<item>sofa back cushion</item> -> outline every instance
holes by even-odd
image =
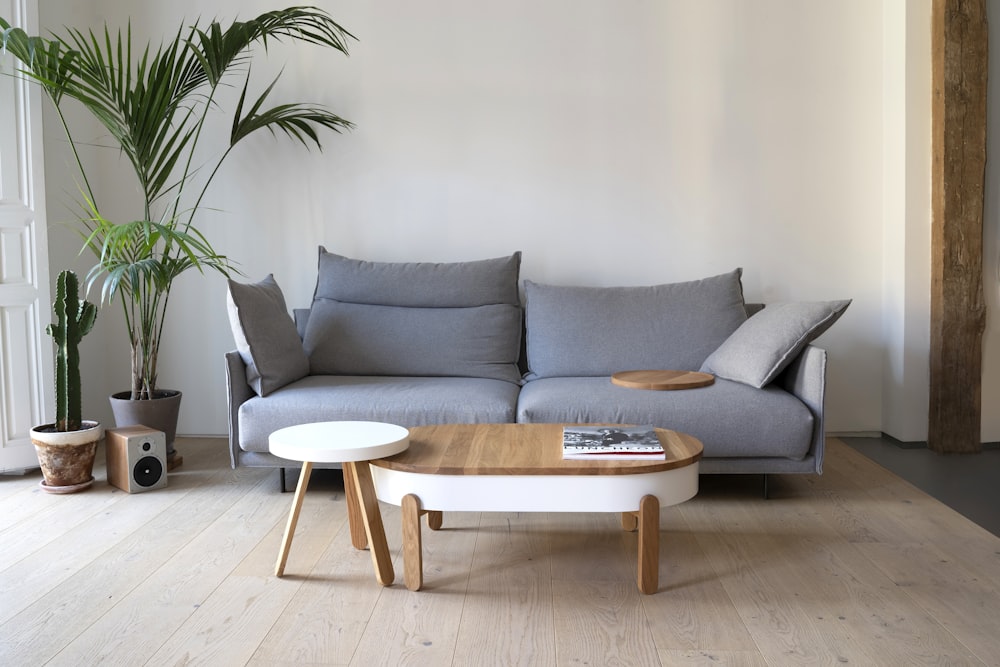
[[[328,252],[320,245],[318,275],[314,299],[328,299],[351,303],[403,307],[444,307],[455,308],[499,304],[520,306],[518,287],[521,253],[517,252],[508,257],[465,262],[443,263],[418,262],[412,263],[376,262],[352,259]]]
[[[521,314],[518,287],[520,252],[504,258],[452,263],[395,263],[354,260],[331,253],[320,247],[318,279],[312,307],[305,326],[304,347],[310,361],[310,374],[480,377],[520,382],[517,366],[521,333]]]
[[[547,377],[608,376],[620,371],[643,369],[697,370],[711,353],[746,320],[741,282],[741,268],[728,273],[694,281],[638,287],[575,287],[544,285],[525,280],[528,379]]]

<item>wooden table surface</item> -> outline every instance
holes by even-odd
[[[562,458],[562,424],[449,424],[411,428],[409,446],[406,451],[390,457],[372,461],[372,465],[394,470],[427,474],[466,475],[610,475],[658,472],[686,466],[702,458],[701,442],[689,435],[661,428],[655,429],[666,454],[666,460],[606,460],[594,461]]]
[[[716,379],[712,374],[701,372],[677,370],[631,370],[614,373],[611,379],[612,383],[626,388],[652,390],[679,390],[699,388],[712,385]]]

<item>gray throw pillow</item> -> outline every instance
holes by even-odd
[[[258,395],[263,396],[289,383],[309,375],[309,362],[293,321],[288,313],[283,295],[274,277],[270,274],[258,283],[244,284],[228,280],[227,306],[232,331],[238,351],[247,367],[247,383]]]
[[[761,388],[773,381],[804,348],[837,321],[850,304],[850,299],[825,302],[780,303],[770,304],[748,319],[706,359],[700,370],[731,380]]]
[[[741,269],[696,281],[636,287],[585,287],[544,285],[525,281],[528,378],[580,376],[609,376],[619,371],[650,369],[696,370],[719,345],[746,320],[741,282]]]

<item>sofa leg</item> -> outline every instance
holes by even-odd
[[[279,472],[280,486],[280,492],[284,494],[287,490],[286,487],[285,472],[285,468],[281,467],[278,471]]]
[[[764,473],[763,476],[762,493],[765,500],[769,499],[769,481],[768,474]]]

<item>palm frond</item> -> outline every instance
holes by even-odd
[[[24,30],[12,26],[0,17],[0,52],[12,54],[23,66],[18,71],[40,85],[55,105],[60,103],[65,87],[72,79],[73,67],[78,54],[70,49],[64,49],[63,44],[57,40],[50,40],[37,36],[29,36]]]
[[[219,84],[225,74],[231,67],[240,63],[246,58],[248,48],[253,42],[243,27],[244,23],[235,23],[224,32],[218,22],[212,22],[206,30],[194,29],[188,45],[200,64],[206,80],[213,87]]]
[[[348,41],[357,38],[333,20],[328,13],[321,9],[311,6],[299,6],[264,13],[247,23],[247,29],[254,40],[260,39],[265,46],[268,39],[280,40],[287,38],[333,48],[348,56]]]
[[[323,149],[315,126],[323,127],[339,133],[344,129],[349,129],[353,127],[352,123],[320,107],[296,103],[279,105],[262,111],[261,108],[280,77],[280,73],[257,99],[244,116],[243,112],[247,91],[246,83],[236,109],[229,145],[234,145],[250,134],[260,129],[269,129],[273,135],[278,129],[308,147],[310,142],[320,149]]]
[[[197,60],[186,48],[180,36],[153,52],[148,45],[140,52],[134,64],[131,28],[125,35],[120,30],[114,37],[106,28],[102,40],[92,32],[87,35],[71,29],[68,44],[80,54],[77,82],[67,93],[85,105],[110,133],[132,165],[150,205],[163,195],[175,167],[185,154],[195,132],[188,122],[191,112],[183,103],[205,77],[199,78]]]
[[[116,224],[99,217],[88,241],[100,245],[101,251],[98,262],[88,273],[86,280],[88,289],[103,276],[104,280],[101,291],[102,302],[110,302],[118,292],[132,299],[137,293],[136,287],[143,284],[153,285],[158,291],[167,292],[174,278],[192,267],[202,272],[207,268],[228,276],[233,272],[238,272],[227,257],[216,252],[206,237],[197,230],[181,231],[172,222],[160,223],[142,220]]]
[[[248,49],[255,43],[260,42],[266,47],[269,39],[280,41],[287,38],[333,48],[348,55],[348,39],[357,39],[322,10],[314,7],[292,7],[283,10],[267,12],[247,22],[235,22],[225,29],[215,20],[205,30],[194,28],[188,43],[200,63],[210,85],[216,86],[231,67],[246,61]]]

